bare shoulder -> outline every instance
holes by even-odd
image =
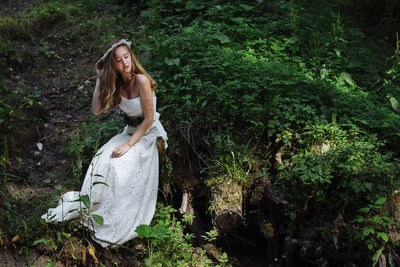
[[[149,79],[146,75],[142,74],[136,74],[136,81],[135,81],[138,87],[139,93],[142,96],[153,96],[154,94],[153,90],[151,88],[151,83]]]
[[[136,74],[135,78],[137,83],[138,83],[138,85],[142,87],[143,86],[150,86],[150,81],[148,77],[146,75],[142,74]]]

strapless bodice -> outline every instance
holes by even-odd
[[[124,112],[129,116],[132,117],[143,116],[143,113],[140,100],[140,96],[138,96],[138,97],[130,99],[125,99],[127,98],[121,97],[121,102],[119,105],[120,109]],[[154,112],[155,114],[159,114],[156,112],[156,96],[154,96],[153,99],[153,104]],[[156,115],[155,115],[155,119],[158,116]]]
[[[132,117],[138,117],[143,116],[143,111],[141,106],[140,96],[135,98],[129,99],[122,97],[121,103],[119,104],[119,108],[129,116]],[[154,114],[153,123],[146,132],[145,135],[151,135],[162,136],[166,141],[167,139],[166,133],[159,120],[160,114],[156,110],[156,96],[153,97],[153,102]],[[136,130],[138,126],[131,126],[127,125],[124,130],[129,134],[133,134]]]

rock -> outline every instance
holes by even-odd
[[[380,267],[386,267],[387,265],[386,256],[382,253],[379,258],[378,265]]]
[[[208,254],[216,260],[219,261],[220,259],[220,252],[215,245],[214,245],[210,243],[207,244],[203,246],[204,248],[207,252],[207,254]]]
[[[389,215],[389,216],[393,218],[394,222],[399,223],[400,223],[400,197],[398,194],[398,190],[397,190],[393,192],[392,196],[388,197],[386,203],[385,202],[385,207],[383,212],[387,211]],[[389,236],[390,240],[395,241],[395,242],[400,241],[400,231],[399,227],[393,227],[389,232]]]
[[[36,144],[36,145],[39,151],[42,151],[43,147],[43,144],[39,142],[37,143]]]
[[[242,213],[242,204],[243,200],[242,189],[240,185],[236,183],[231,181],[230,183],[223,183],[217,184],[212,187],[212,207],[214,214],[212,217],[212,221],[213,225],[217,228],[219,232],[230,232],[234,231],[242,225],[243,216]]]

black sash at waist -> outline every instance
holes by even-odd
[[[128,114],[124,113],[124,122],[131,127],[134,127],[140,125],[144,119],[144,117],[142,116],[131,116],[133,117],[126,115]]]

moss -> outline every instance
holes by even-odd
[[[243,198],[241,185],[233,182],[227,183],[221,183],[216,185],[212,187],[213,193],[213,211],[216,213],[226,210],[237,210],[241,212]]]

